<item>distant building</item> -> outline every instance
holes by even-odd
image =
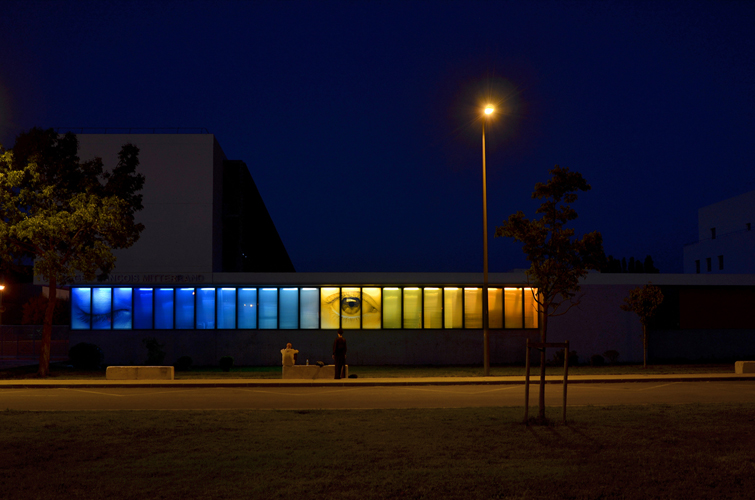
[[[213,134],[77,134],[80,143],[79,156],[84,161],[96,156],[102,158],[106,168],[113,168],[118,162],[117,154],[124,143],[132,143],[140,149],[138,171],[146,176],[146,182],[142,192],[144,209],[136,214],[137,221],[144,224],[145,228],[136,244],[127,249],[114,251],[118,261],[112,274],[117,282],[144,282],[146,276],[152,276],[151,281],[168,283],[201,282],[217,272],[294,272],[294,267],[245,163],[238,160],[228,160]]]
[[[698,242],[684,247],[684,274],[709,274],[755,274],[755,231],[752,226],[755,221],[755,190],[747,193],[698,209]]]

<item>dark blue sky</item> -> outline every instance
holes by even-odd
[[[643,258],[650,253],[662,272],[682,272],[682,246],[695,240],[697,208],[755,189],[755,2],[544,2],[101,2],[2,2],[0,9],[0,142],[9,147],[18,132],[33,127],[204,127],[215,135],[229,158],[246,161],[298,271],[480,271],[482,267],[482,227],[480,124],[477,107],[488,94],[504,108],[488,132],[488,193],[490,268],[493,273],[528,266],[517,243],[491,237],[495,227],[517,209],[534,216],[533,187],[556,163],[581,172],[594,188],[577,202],[577,231],[601,230],[607,255]]]

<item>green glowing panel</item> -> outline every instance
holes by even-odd
[[[506,288],[504,291],[505,319],[505,328],[522,328],[522,289],[518,288]]]
[[[482,322],[482,288],[464,288],[464,308],[465,328],[480,329],[483,327]]]
[[[383,288],[383,328],[401,328],[401,290],[398,288]]]
[[[489,328],[494,329],[503,329],[503,296],[502,289],[498,288],[488,288],[488,294]]]
[[[448,287],[444,289],[444,312],[445,328],[450,329],[459,329],[463,328],[462,289],[453,287]]]
[[[321,326],[322,329],[336,329],[340,327],[340,316],[339,312],[340,306],[340,288],[336,287],[322,287],[320,291]]]
[[[413,288],[404,288],[403,309],[403,328],[416,329],[422,327],[421,317],[422,307],[422,302],[421,289],[411,287]]]
[[[424,288],[424,328],[429,329],[438,329],[442,328],[442,292],[440,288]]]
[[[363,310],[362,323],[362,328],[367,329],[377,329],[381,328],[381,288],[363,288],[362,291]]]

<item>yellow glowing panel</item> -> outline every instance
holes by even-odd
[[[519,329],[523,327],[522,322],[522,289],[518,288],[505,288],[504,293],[505,323],[505,328],[517,328]]]
[[[411,287],[413,288],[404,288],[403,309],[403,328],[412,328],[416,329],[422,327],[421,316],[422,309],[421,307],[422,301],[421,290],[418,288]]]
[[[383,328],[401,328],[401,290],[398,288],[383,288]]]
[[[537,311],[538,305],[533,294],[537,294],[537,289],[529,288],[524,288],[524,328],[538,328],[538,315]]]
[[[358,329],[361,327],[362,301],[361,292],[360,288],[352,287],[353,288],[345,287],[341,289],[341,293],[339,313],[341,317],[341,325],[343,329]]]
[[[381,289],[376,287],[372,288],[362,288],[362,310],[363,308],[362,325],[362,329],[377,329],[381,328]]]
[[[482,288],[464,288],[464,306],[465,328],[481,329],[483,327],[482,322]]]
[[[462,290],[458,288],[449,287],[444,289],[444,314],[445,328],[450,329],[459,329],[463,328],[462,303]]]
[[[424,328],[438,329],[442,328],[442,292],[440,288],[424,288]]]
[[[488,288],[488,306],[489,316],[488,318],[489,328],[494,329],[503,329],[503,298],[502,289],[498,288]]]
[[[321,326],[322,329],[336,329],[340,327],[340,316],[339,312],[340,308],[340,289],[337,287],[322,287],[320,292]]]

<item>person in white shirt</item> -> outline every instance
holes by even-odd
[[[292,344],[288,342],[286,348],[281,350],[282,358],[282,366],[291,366],[295,365],[296,361],[297,355],[299,351],[292,348]]]

